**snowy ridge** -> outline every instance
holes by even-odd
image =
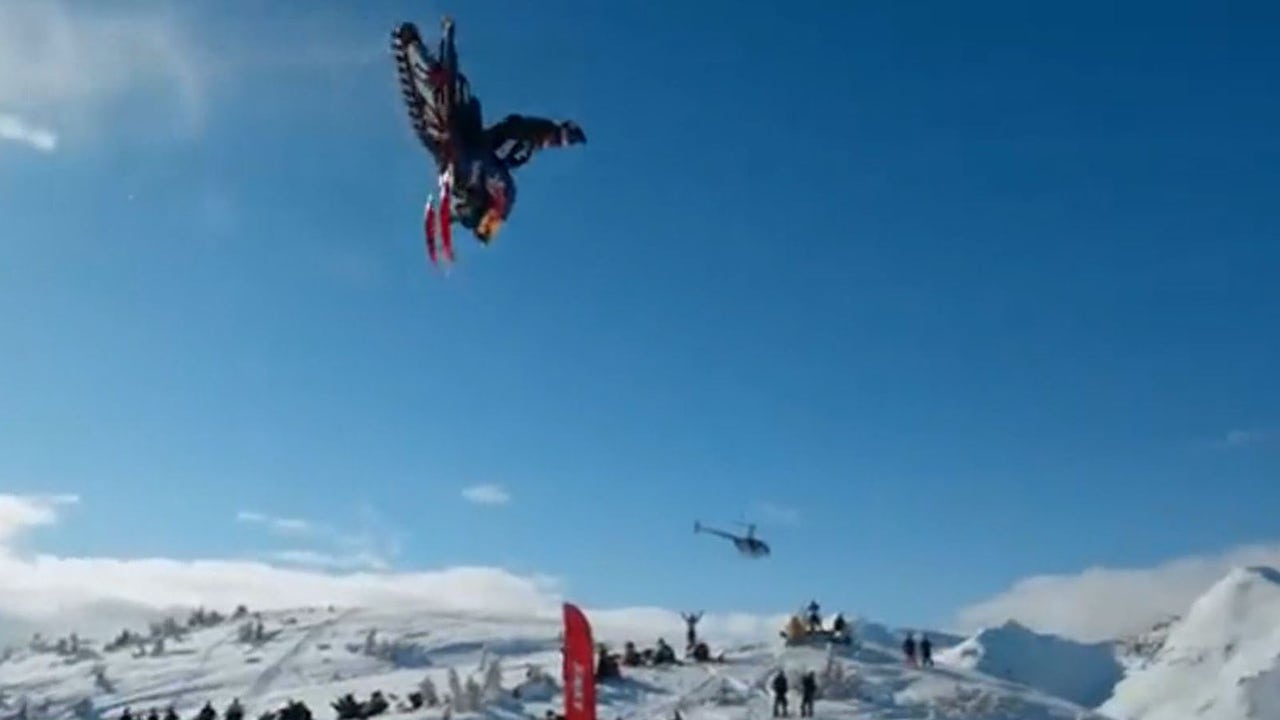
[[[1274,720],[1280,717],[1280,572],[1272,568],[1254,567],[1235,569],[1194,603],[1184,618],[1172,626],[1163,645],[1149,664],[1131,673],[1117,687],[1112,698],[1099,710],[1120,720]]]
[[[985,629],[956,646],[938,653],[937,661],[947,666],[979,671],[989,675],[1029,686],[1088,707],[1095,707],[1109,698],[1122,676],[1123,670],[1110,643],[1086,644],[1055,636],[1035,632],[1011,620],[1000,627]]]
[[[294,701],[306,702],[318,720],[335,717],[331,703],[349,692],[362,702],[379,689],[391,705],[383,717],[401,720],[436,720],[445,716],[443,704],[412,709],[409,694],[426,690],[456,699],[453,716],[482,716],[496,720],[519,720],[561,708],[559,623],[543,619],[487,618],[453,614],[311,608],[273,612],[191,628],[175,628],[165,639],[113,644],[79,638],[58,648],[44,642],[16,650],[0,663],[0,718],[15,716],[25,702],[28,720],[116,718],[126,706],[136,712],[173,705],[181,717],[189,719],[209,700],[219,710],[238,697],[250,719]],[[1086,711],[1080,706],[1027,687],[963,669],[908,667],[901,661],[894,633],[878,628],[855,648],[784,648],[774,627],[772,641],[743,642],[729,623],[702,636],[726,662],[665,667],[622,667],[623,678],[600,683],[598,694],[600,720],[669,720],[677,710],[687,720],[758,720],[770,714],[769,682],[780,669],[792,677],[791,710],[798,711],[798,674],[813,669],[819,676],[818,717],[835,719],[1074,720]],[[658,633],[602,612],[598,639],[616,651],[626,638],[646,648],[660,636],[679,638],[684,630],[678,622]]]

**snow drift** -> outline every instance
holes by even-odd
[[[1112,645],[1107,643],[1085,644],[1056,636],[1037,633],[1013,621],[999,627],[984,629],[962,643],[937,654],[937,663],[968,669],[1031,687],[1087,707],[1095,707],[1107,700],[1122,677],[1123,670],[1117,659]]]
[[[1162,647],[1148,665],[1131,673],[1116,688],[1113,697],[1099,709],[1108,715],[1123,720],[1273,720],[1280,717],[1280,571],[1266,566],[1235,569],[1194,603],[1183,620],[1173,625]]]

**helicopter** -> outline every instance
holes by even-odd
[[[742,524],[747,530],[745,535],[739,536],[725,531],[703,526],[699,521],[695,521],[694,530],[695,534],[704,532],[731,540],[739,552],[746,557],[759,558],[769,556],[771,552],[769,545],[763,541],[755,537],[755,524]]]

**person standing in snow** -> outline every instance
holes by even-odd
[[[772,683],[772,689],[774,694],[773,713],[773,717],[787,717],[789,714],[787,701],[788,683],[785,673],[780,669]]]
[[[687,625],[687,630],[686,634],[687,642],[687,649],[693,649],[697,644],[697,636],[696,627],[702,616],[702,611],[695,613],[682,613],[682,617]]]
[[[820,607],[815,599],[808,605],[808,623],[810,632],[822,631],[822,625],[820,611]]]
[[[908,633],[902,647],[906,662],[912,665],[916,665],[916,643],[913,633]]]
[[[817,689],[816,682],[816,677],[813,671],[808,671],[802,677],[802,698],[800,706],[800,711],[801,717],[813,717],[813,707]]]
[[[922,666],[927,667],[933,667],[932,652],[932,644],[927,634],[923,634],[919,644],[919,648]]]

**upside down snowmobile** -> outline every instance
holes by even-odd
[[[392,31],[391,44],[400,87],[413,129],[435,162],[440,203],[437,211],[434,194],[428,197],[423,218],[428,254],[433,264],[437,263],[437,230],[446,262],[454,261],[451,226],[455,222],[469,229],[481,243],[488,245],[510,215],[516,198],[516,186],[512,173],[542,148],[585,143],[586,137],[576,123],[513,114],[485,129],[479,100],[472,94],[467,78],[459,69],[452,19],[443,18],[442,33],[435,55],[427,49],[415,24],[403,21]]]

